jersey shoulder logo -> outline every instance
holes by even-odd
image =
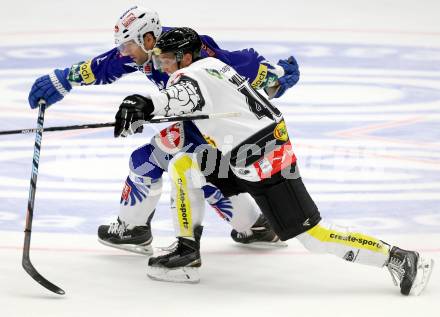
[[[220,79],[224,79],[223,73],[222,75],[218,70],[214,69],[205,69],[206,72],[212,76],[217,78]]]

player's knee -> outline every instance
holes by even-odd
[[[174,169],[176,172],[181,173],[186,171],[192,168],[195,162],[194,163],[193,155],[189,154],[190,153],[180,152],[182,153],[177,153],[170,161],[169,167],[169,171]]]
[[[147,144],[132,152],[130,158],[129,167],[131,172],[137,175],[142,176],[149,177],[154,180],[160,179],[163,173],[163,169],[158,165],[153,154],[154,148],[151,144]]]

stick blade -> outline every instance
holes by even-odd
[[[60,288],[49,281],[42,276],[34,267],[31,262],[29,258],[24,257],[22,261],[22,265],[25,271],[36,281],[41,285],[47,289],[59,295],[65,295],[65,291]]]

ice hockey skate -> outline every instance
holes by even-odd
[[[147,275],[154,280],[182,283],[198,283],[200,280],[199,269],[201,265],[200,248],[200,240],[203,228],[201,225],[194,230],[194,240],[189,239],[187,238],[179,237],[174,249],[169,253],[156,257],[151,257],[149,260],[147,270]]]
[[[112,223],[109,225],[101,225],[98,229],[98,241],[104,245],[120,249],[139,254],[148,255],[153,254],[151,243],[153,239],[149,222],[144,226],[129,226],[118,218],[117,221]]]
[[[274,248],[287,247],[287,243],[283,242],[279,238],[271,228],[267,220],[264,215],[260,215],[260,216],[252,227],[248,230],[244,232],[238,232],[235,230],[231,230],[231,238],[236,242],[250,247],[265,248]]]
[[[431,259],[422,258],[417,252],[404,250],[397,247],[393,247],[390,252],[390,258],[387,267],[393,279],[394,284],[398,286],[400,282],[400,290],[403,295],[419,295],[424,289],[429,281],[432,272],[434,261]]]

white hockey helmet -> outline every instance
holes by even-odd
[[[149,11],[141,7],[135,6],[128,9],[117,21],[114,30],[115,43],[118,47],[130,41],[132,41],[144,49],[144,42],[143,35],[151,31],[157,39],[161,35],[162,29],[158,13],[154,11]]]

